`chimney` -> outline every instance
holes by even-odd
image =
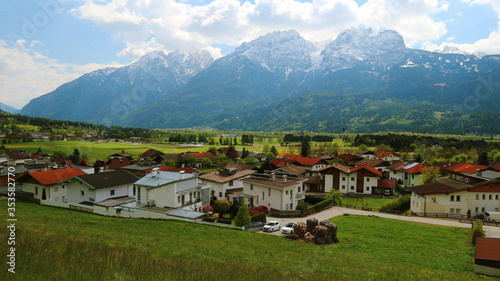
[[[271,173],[271,180],[274,181],[275,181],[275,173]]]
[[[283,175],[283,183],[286,183],[287,181],[287,175]]]
[[[183,180],[185,177],[185,171],[181,171],[179,172],[180,178],[180,180]]]
[[[157,177],[159,172],[158,171],[159,169],[160,168],[156,167],[152,169],[152,177]]]
[[[482,171],[480,169],[476,169],[476,175],[478,176],[482,176]]]
[[[180,167],[185,168],[185,164],[181,164],[183,165]]]

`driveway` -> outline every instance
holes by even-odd
[[[302,218],[277,218],[268,216],[267,221],[279,221],[281,226],[283,226],[289,222],[306,222],[307,219],[311,218],[315,218],[319,220],[327,220],[333,217],[340,216],[344,214],[367,215],[373,215],[381,217],[406,221],[422,223],[435,225],[456,227],[467,228],[471,228],[471,224],[465,223],[461,223],[455,219],[447,219],[433,218],[409,216],[404,216],[382,213],[339,207],[335,206],[321,212]],[[500,238],[500,227],[488,226],[484,226],[483,228],[487,237]],[[274,235],[281,235],[281,231],[270,233]]]

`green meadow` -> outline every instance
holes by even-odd
[[[16,254],[16,274],[8,275],[6,261],[7,247],[5,242],[0,246],[0,255],[5,262],[0,262],[2,280],[257,280],[261,279],[270,280],[477,280],[487,278],[473,274],[474,249],[470,244],[469,229],[433,226],[373,217],[348,215],[332,218],[331,221],[338,225],[339,244],[322,246],[302,243],[277,236],[184,222],[103,217],[92,214],[25,203],[17,203]],[[0,201],[0,220],[6,225],[7,201]],[[0,228],[0,234],[4,241],[7,236],[6,226]]]

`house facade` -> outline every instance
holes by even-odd
[[[284,175],[279,176],[274,174],[254,174],[249,177],[241,180],[243,183],[243,193],[245,196],[250,198],[249,204],[253,206],[262,205],[267,206],[265,207],[281,210],[293,210],[297,207],[298,203],[303,202],[305,198],[305,191],[303,185],[306,179]]]
[[[65,181],[66,189],[67,193],[66,197],[68,202],[78,203],[85,202],[99,202],[113,198],[126,197],[134,198],[135,196],[134,183],[140,178],[123,170],[116,170],[118,171],[103,172],[99,173],[82,175],[76,176]]]
[[[337,163],[334,163],[323,168],[319,171],[321,175],[324,185],[323,190],[328,193],[333,189],[339,190],[343,194],[353,193],[360,194],[376,194],[376,189],[379,180],[382,176],[381,172],[369,166],[360,165],[351,168]]]
[[[243,188],[243,182],[240,180],[258,171],[253,170],[253,166],[243,165],[240,167],[233,165],[225,167],[216,171],[206,174],[200,176],[201,181],[210,185],[210,197],[215,198],[217,200],[224,199],[228,199],[228,190]]]
[[[136,191],[136,206],[152,206],[174,208],[181,208],[186,210],[201,211],[202,205],[209,203],[209,195],[210,185],[200,182],[197,174],[187,174],[183,172],[158,171],[154,170],[152,173],[148,174],[134,183]]]
[[[76,176],[86,175],[87,174],[78,168],[69,168],[67,169],[61,169],[44,171],[40,171],[28,173],[18,179],[20,184],[21,182],[22,191],[32,193],[34,198],[43,200],[67,202],[68,200],[68,194],[66,186],[67,184],[65,181]]]

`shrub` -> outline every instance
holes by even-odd
[[[331,199],[326,199],[314,205],[314,210],[317,212],[319,212],[331,206],[333,202],[333,200]]]
[[[210,222],[215,222],[215,218],[205,217],[201,220],[203,221]]]
[[[310,196],[306,195],[305,198],[305,202],[310,203],[308,204],[314,205],[326,199],[324,197]]]
[[[222,218],[218,218],[217,223],[229,224],[230,225],[232,224],[232,220],[230,219]]]
[[[238,206],[237,206],[233,204],[231,204],[229,212],[231,216],[231,218],[235,218],[236,217],[239,210]]]
[[[326,195],[325,200],[328,199],[333,199],[333,204],[337,206],[341,206],[342,204],[342,196],[339,190],[333,189],[331,189],[331,190],[327,196]]]
[[[297,204],[296,210],[300,210],[302,215],[304,215],[304,214],[308,208],[308,203],[306,202],[302,202]]]
[[[247,204],[246,204],[244,199],[243,198],[242,205],[243,206],[240,206],[237,214],[235,218],[235,225],[238,226],[242,227],[243,225],[247,230],[252,219],[251,218],[250,213],[249,213]]]
[[[266,213],[259,213],[259,214],[252,216],[251,217],[251,222],[258,221],[265,223],[267,222],[267,220]]]
[[[483,228],[483,224],[481,220],[481,219],[478,218],[474,223],[472,233],[472,245],[476,245],[476,239],[479,237],[484,237],[485,235]]]
[[[222,216],[230,210],[230,204],[228,200],[216,200],[213,205],[213,208],[215,212]]]
[[[379,209],[384,210],[392,210],[404,212],[410,209],[411,198],[410,196],[412,195],[408,194],[407,194],[397,200],[390,202],[384,205]]]
[[[212,206],[211,207],[208,203],[203,206],[203,210],[206,214],[207,213],[211,211],[213,211],[213,207]]]

